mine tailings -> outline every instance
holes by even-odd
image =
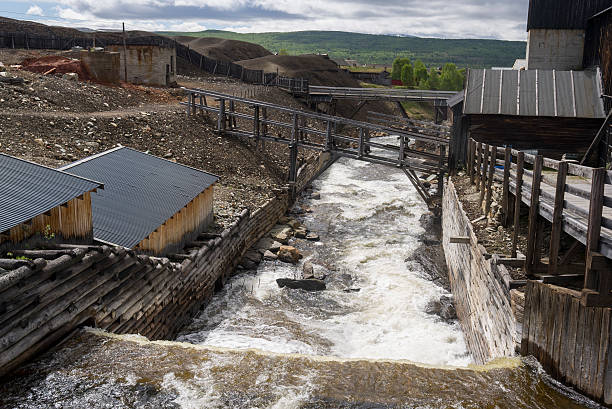
[[[462,323],[438,309],[450,296],[440,243],[429,212],[404,174],[397,169],[340,158],[299,197],[291,217],[318,234],[320,240],[293,239],[289,242],[301,251],[303,258],[294,265],[271,259],[263,261],[255,270],[242,270],[230,277],[205,307],[170,341],[154,341],[139,335],[120,335],[100,330],[82,330],[57,349],[19,368],[0,387],[1,407],[44,408],[51,407],[178,408],[234,408],[489,407],[570,408],[593,407],[593,403],[552,381],[534,360],[509,357],[484,361],[515,346],[511,330],[498,350],[488,344],[511,321],[502,305],[497,330],[483,329],[465,318],[465,309],[483,295],[476,290],[469,300],[454,298]],[[325,291],[312,292],[279,287],[276,279],[300,279],[306,272],[325,282]],[[464,284],[450,273],[450,286],[459,291]],[[445,196],[445,210],[452,207],[455,199],[448,190]],[[487,313],[487,300],[474,315]],[[496,286],[485,278],[483,286]]]

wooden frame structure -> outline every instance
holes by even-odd
[[[484,216],[488,216],[491,207],[493,180],[503,184],[502,212],[505,225],[512,218],[514,227],[513,254],[506,262],[523,266],[529,276],[542,278],[545,282],[558,284],[567,283],[583,277],[582,303],[586,306],[612,306],[612,171],[607,171],[603,168],[591,168],[571,163],[546,158],[540,155],[531,155],[508,148],[503,149],[471,140],[468,151],[468,174],[481,192],[481,203],[484,199]],[[562,259],[559,254],[562,231],[586,247],[586,265],[580,266],[567,262],[578,248],[578,243]],[[526,257],[523,261],[516,260],[518,243],[520,209],[521,203],[529,206],[529,224]],[[552,224],[550,243],[544,243],[543,224],[545,220]],[[542,248],[548,244],[549,251],[548,264],[542,258]],[[516,202],[511,206],[511,194]]]
[[[264,147],[266,142],[282,143],[288,145],[290,152],[289,170],[288,180],[291,187],[295,186],[298,168],[298,155],[300,148],[331,153],[340,157],[346,157],[383,165],[401,168],[407,175],[421,197],[432,207],[432,198],[416,173],[435,174],[438,178],[438,193],[442,194],[444,174],[447,170],[447,146],[449,142],[449,133],[439,128],[428,129],[429,132],[421,132],[404,124],[387,126],[357,121],[345,118],[310,112],[201,89],[184,89],[188,97],[188,102],[181,102],[186,108],[188,116],[209,113],[216,114],[216,130],[221,134],[254,139],[258,145]],[[379,135],[398,136],[400,146],[380,142],[371,136],[375,133]],[[425,151],[416,150],[408,147],[411,139],[431,145],[432,149]],[[277,116],[284,119],[270,119],[272,112]]]

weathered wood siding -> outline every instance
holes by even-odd
[[[171,262],[167,259],[148,256],[118,247],[90,246],[65,251],[63,255],[51,260],[37,259],[33,261],[24,261],[25,265],[0,276],[0,377],[6,374],[37,354],[47,349],[79,326],[85,324],[122,334],[138,333],[152,339],[170,339],[210,300],[217,283],[223,282],[235,268],[244,253],[274,226],[280,217],[286,213],[290,204],[288,190],[275,190],[276,196],[255,212],[243,211],[238,220],[217,237],[205,241],[204,245],[184,250],[189,257],[181,263]],[[309,163],[301,169],[297,185],[302,188],[321,169],[327,165],[329,156],[323,153],[320,158]]]
[[[137,245],[134,249],[144,252],[154,254],[162,254],[169,251],[174,251],[182,247],[186,241],[191,240],[200,232],[213,222],[213,206],[214,184],[200,194],[173,216]]]
[[[539,150],[542,155],[559,160],[561,155],[565,153],[585,153],[603,123],[603,119],[557,118],[497,116],[491,115],[469,115],[469,136],[477,141],[497,146],[511,145],[513,149],[526,150],[532,149]]]
[[[446,260],[449,272],[449,278],[459,320],[465,335],[468,347],[476,362],[481,364],[495,358],[513,356],[519,339],[516,333],[516,326],[510,299],[509,283],[510,277],[505,267],[496,265],[493,259],[487,260],[485,256],[486,251],[483,246],[479,245],[469,220],[460,202],[451,178],[445,187],[443,201],[443,242]],[[469,237],[470,244],[451,244],[451,237]]]
[[[612,404],[612,380],[611,337],[610,308],[601,308],[585,307],[580,303],[581,293],[561,287],[530,281],[525,292],[525,305],[521,351],[521,355],[532,355],[537,358],[547,372],[555,378],[591,397],[608,405]]]
[[[87,241],[92,239],[93,235],[91,197],[89,191],[80,197],[72,199],[63,206],[59,206],[44,214],[39,215],[27,222],[16,226],[10,229],[7,236],[0,236],[0,245],[4,243],[19,243],[37,234],[47,235],[49,239],[53,235],[67,240],[80,239]]]

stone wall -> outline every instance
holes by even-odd
[[[546,70],[561,70],[565,71],[582,69],[584,50],[585,34],[585,30],[560,30],[538,29],[530,29],[529,34],[527,48],[527,69],[531,70],[535,69]]]
[[[443,204],[443,243],[451,288],[453,293],[458,317],[466,338],[467,345],[477,363],[484,363],[495,358],[513,356],[519,340],[517,336],[515,319],[512,310],[509,287],[510,277],[506,267],[496,265],[495,258],[488,258],[484,247],[479,244],[470,222],[458,198],[452,179],[450,178],[444,189]],[[451,238],[469,238],[469,243],[451,244]]]
[[[186,245],[181,263],[139,254],[119,247],[58,245],[52,250],[37,250],[44,256],[33,260],[10,260],[15,268],[0,274],[0,376],[5,375],[25,361],[54,345],[81,325],[90,325],[117,333],[138,333],[152,339],[171,339],[209,300],[235,268],[245,252],[274,226],[280,217],[286,213],[290,204],[287,189],[275,190],[275,196],[267,204],[253,212],[243,211],[237,221],[219,235],[200,234],[200,240]],[[300,171],[298,186],[303,187],[309,183],[310,178],[332,161],[324,156],[307,163]]]

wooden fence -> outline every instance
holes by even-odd
[[[485,144],[471,140],[468,147],[468,174],[472,182],[478,185],[484,216],[488,216],[491,209],[494,181],[501,182],[503,224],[508,225],[512,219],[514,230],[511,256],[500,261],[509,265],[524,267],[529,277],[539,277],[546,282],[557,284],[568,283],[583,278],[582,303],[587,306],[612,306],[612,201],[612,171],[607,171],[603,168],[592,168],[517,151],[508,147],[502,148]],[[521,202],[529,207],[528,242],[524,259],[517,259]],[[560,254],[562,231],[568,234],[577,241],[562,258]],[[581,248],[580,243],[586,246],[585,264],[569,263]],[[553,224],[549,243],[544,243],[544,219]],[[548,249],[548,261],[543,258],[543,249]],[[510,196],[514,194],[514,205]]]
[[[307,92],[309,84],[307,79],[282,77],[277,73],[266,73],[262,70],[252,70],[235,63],[227,61],[212,59],[170,38],[161,36],[141,36],[137,37],[126,37],[126,45],[142,45],[175,48],[178,58],[182,58],[203,71],[217,75],[222,75],[238,79],[246,83],[276,86],[292,92]],[[0,48],[69,50],[73,47],[89,48],[94,46],[103,47],[111,45],[123,45],[123,36],[119,33],[102,33],[97,37],[93,34],[81,37],[47,37],[35,35],[30,35],[27,31],[21,32],[6,32],[0,31]]]

